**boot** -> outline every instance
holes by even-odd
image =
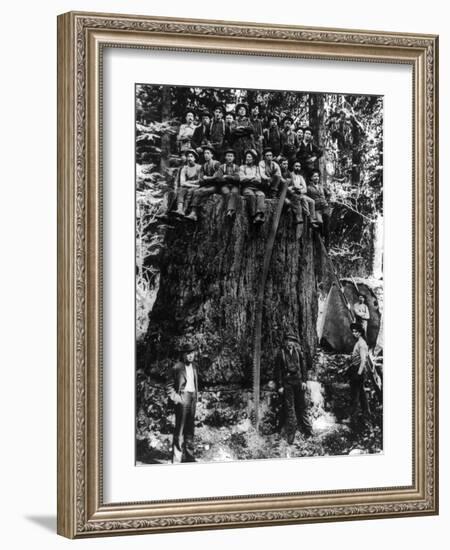
[[[254,224],[259,224],[264,222],[264,214],[262,212],[258,212],[255,217],[253,221]]]
[[[182,203],[179,203],[177,206],[177,210],[172,213],[177,216],[184,217],[185,215],[184,208]]]
[[[185,216],[186,219],[194,222],[198,221],[198,218],[196,213],[195,210],[192,210],[189,215]]]

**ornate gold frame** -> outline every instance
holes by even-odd
[[[438,36],[214,21],[71,12],[58,17],[58,533],[71,538],[106,535],[237,527],[434,514],[438,512],[438,460],[437,311],[438,195],[437,188]],[[410,64],[413,68],[414,164],[413,198],[414,312],[414,437],[413,484],[409,487],[390,487],[378,490],[331,491],[311,494],[285,494],[170,502],[104,504],[102,498],[101,343],[102,254],[101,243],[101,139],[99,89],[101,85],[102,47],[106,46],[317,58]]]

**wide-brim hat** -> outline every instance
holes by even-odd
[[[350,328],[352,331],[355,330],[359,332],[360,334],[364,334],[364,330],[363,326],[359,323],[351,323]]]
[[[246,115],[248,115],[249,111],[249,108],[247,104],[243,103],[238,103],[235,108],[235,111],[236,115],[237,115],[240,108],[243,107],[244,107],[246,111]]]
[[[254,149],[248,149],[244,151],[244,160],[246,156],[249,152],[252,155],[255,161],[258,160],[258,154],[256,150]]]
[[[204,109],[200,111],[199,114],[200,117],[205,116],[207,116],[211,118],[211,113],[206,109]]]
[[[268,120],[269,122],[273,119],[275,119],[279,124],[279,117],[275,114],[271,114],[268,116]]]
[[[290,121],[291,124],[295,123],[294,122],[293,118],[290,116],[288,115],[283,118],[283,125],[286,121]]]
[[[293,341],[297,343],[300,343],[297,335],[291,332],[285,335],[285,341]]]
[[[196,348],[191,342],[187,342],[181,346],[181,352],[185,353],[189,353],[195,351],[196,349]]]
[[[185,151],[185,155],[192,154],[195,156],[196,160],[198,160],[199,156],[196,150],[194,149],[189,149]]]
[[[261,113],[264,109],[263,105],[259,102],[255,102],[250,105],[250,110],[251,110],[256,107],[258,107]]]
[[[224,156],[228,153],[232,153],[236,158],[236,151],[234,150],[235,149],[229,148],[225,150],[223,154]]]
[[[215,149],[210,145],[206,144],[201,146],[202,148],[203,153],[207,150],[211,151],[211,152],[214,156],[215,152]]]

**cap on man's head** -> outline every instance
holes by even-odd
[[[251,154],[255,162],[258,158],[258,154],[256,150],[254,149],[248,149],[244,152],[244,156],[248,155],[246,154]]]
[[[191,154],[194,156],[197,161],[199,157],[199,156],[196,150],[194,149],[189,149],[185,151],[185,153],[186,155]]]
[[[364,334],[364,330],[363,326],[359,323],[351,323],[350,328],[353,331],[358,331],[360,334]]]
[[[181,347],[181,351],[184,353],[188,353],[192,352],[196,350],[196,348],[191,342],[187,342]]]
[[[214,148],[210,145],[203,145],[202,148],[203,153],[208,150],[209,151],[214,155],[215,153]]]

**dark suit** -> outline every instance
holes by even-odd
[[[302,169],[308,181],[311,175],[312,171],[319,169],[319,158],[321,158],[324,152],[316,145],[312,142],[306,143],[302,141],[298,150],[297,155],[297,160],[301,162]],[[314,161],[311,159],[315,157],[316,158]]]
[[[185,391],[187,380],[186,367],[184,362],[180,361],[174,365],[168,380],[166,386],[169,399],[175,404],[175,427],[173,437],[172,462],[176,463],[181,462],[195,462],[193,441],[194,437],[194,426],[198,388],[198,378],[196,365],[192,364],[195,391]]]
[[[307,381],[306,363],[302,351],[295,347],[291,353],[284,347],[277,356],[276,365],[276,375],[279,388],[283,388],[284,401],[286,421],[286,432],[289,445],[293,442],[298,425],[306,435],[311,435],[312,428],[307,414],[306,407],[305,391],[301,385]]]
[[[205,126],[202,124],[197,126],[194,131],[192,137],[192,143],[194,148],[197,149],[201,148],[204,145],[210,145],[210,126]]]

